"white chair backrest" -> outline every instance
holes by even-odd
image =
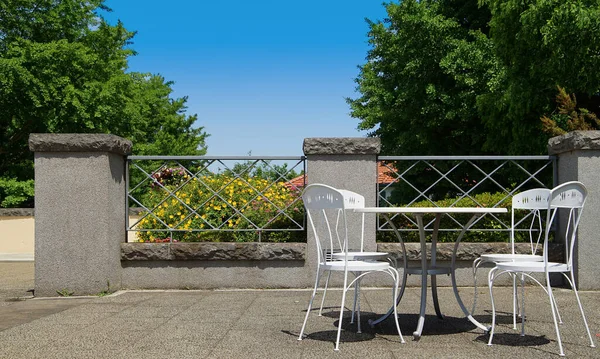
[[[542,223],[542,219],[541,210],[547,210],[548,208],[551,191],[552,190],[544,188],[536,188],[519,193],[513,196],[512,201],[511,224],[511,233],[510,237],[512,253],[515,253],[514,243],[515,239],[515,229],[528,218],[532,218],[529,227],[529,237],[531,253],[533,255],[537,254],[539,245],[544,232],[544,227]],[[515,224],[515,210],[529,210],[529,212]],[[534,242],[534,232],[537,232],[537,237]]]
[[[316,242],[319,263],[323,263],[331,258],[331,253],[342,250],[347,252],[348,244],[347,234],[346,207],[343,193],[333,187],[322,184],[311,184],[304,189],[302,197],[306,211],[307,217],[312,229]],[[335,231],[339,247],[334,246],[334,240],[333,231]],[[341,236],[338,229],[340,218],[343,230]],[[335,223],[335,228],[332,229],[331,223]]]
[[[569,209],[566,218],[566,223],[561,223],[563,233],[557,233],[555,238],[560,239],[563,234],[566,242],[566,263],[570,269],[572,265],[574,246],[577,236],[577,230],[587,195],[587,189],[581,182],[573,181],[565,183],[554,188],[551,193],[549,206],[548,221],[546,228],[546,232],[544,248],[548,247],[548,236],[551,224],[560,208]],[[548,262],[548,253],[544,249],[544,261]],[[561,222],[564,220],[561,217]]]
[[[365,208],[365,200],[364,196],[354,192],[347,190],[342,189],[338,189],[339,192],[343,194],[344,198],[345,205],[345,209]],[[361,219],[360,246],[360,252],[364,251],[365,214],[362,212]],[[342,244],[338,233],[338,242],[342,248]],[[338,215],[338,222],[336,222],[336,228],[340,218]]]
[[[333,187],[321,184],[312,184],[307,186],[303,192],[302,196],[306,209],[329,209],[333,208],[344,209],[344,198],[343,194]]]
[[[342,194],[344,198],[345,208],[347,209],[364,208],[365,206],[365,201],[364,196],[361,195],[357,193],[347,190],[342,189],[338,189],[338,191]]]
[[[552,190],[551,201],[551,206],[554,208],[583,208],[587,195],[587,189],[581,182],[573,181],[572,182],[568,182],[561,185]]]
[[[542,188],[533,189],[519,193],[513,196],[512,203],[512,208],[523,209],[547,209],[551,191],[550,189]]]

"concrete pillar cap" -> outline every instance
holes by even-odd
[[[31,133],[29,139],[29,147],[31,151],[36,152],[106,152],[115,153],[121,155],[127,155],[131,154],[132,145],[131,141],[115,135],[109,134],[44,134]]]
[[[573,131],[563,135],[555,137],[549,139],[548,144],[548,152],[550,155],[554,155],[575,150],[596,150],[600,149],[600,131]]]
[[[338,138],[305,138],[303,144],[303,150],[305,155],[379,155],[381,148],[381,140],[378,138],[352,137],[342,137]]]

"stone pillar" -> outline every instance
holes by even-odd
[[[29,147],[35,154],[35,296],[56,296],[58,291],[64,291],[76,295],[97,294],[108,289],[113,290],[120,289],[121,281],[120,243],[125,242],[126,234],[126,215],[125,156],[131,152],[131,142],[117,136],[105,134],[30,134]]]
[[[558,185],[570,181],[580,181],[588,188],[588,195],[578,231],[578,238],[575,249],[574,259],[575,274],[578,288],[585,290],[600,290],[600,269],[598,262],[600,255],[599,237],[600,229],[600,184],[600,131],[574,131],[561,136],[551,138],[548,143],[549,155],[558,155]],[[559,227],[560,233],[564,233],[565,228],[560,228],[567,220],[560,218]]]
[[[381,144],[379,138],[306,138],[303,145],[303,149],[307,159],[307,184],[322,183],[337,188],[353,191],[365,196],[365,206],[376,206],[377,190],[377,156],[380,152]],[[351,249],[359,248],[361,224],[360,214],[347,213],[348,219],[349,240]],[[364,247],[366,251],[377,251],[375,238],[376,228],[375,216],[366,215],[365,220],[365,230]],[[316,263],[316,255],[312,230],[308,227],[307,236],[307,265],[313,267]]]

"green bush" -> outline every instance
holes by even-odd
[[[237,178],[222,174],[191,178],[182,170],[176,168],[163,171],[154,175],[155,182],[151,184],[152,189],[144,196],[142,203],[153,212],[142,212],[143,219],[137,225],[137,229],[155,229],[160,231],[138,231],[138,240],[144,242],[159,242],[172,240],[185,242],[206,241],[227,241],[250,242],[258,241],[259,233],[256,227],[265,229],[261,234],[261,241],[271,242],[306,241],[306,231],[290,231],[286,229],[299,227],[294,221],[302,226],[304,213],[299,191],[295,189],[289,189],[284,182],[272,182],[257,177]],[[174,192],[175,196],[171,195],[168,191]],[[285,231],[272,231],[280,229]]]
[[[504,242],[509,241],[509,237],[511,202],[511,197],[502,192],[496,193],[482,193],[471,196],[475,199],[457,197],[431,202],[427,200],[411,204],[411,207],[489,207],[508,208],[508,214],[494,214],[501,222],[489,214],[484,215],[472,228],[484,230],[469,230],[461,240],[467,242]],[[414,231],[400,233],[405,242],[419,242],[419,235],[416,221],[412,215],[408,214],[406,216],[398,215],[394,220],[394,224],[400,229],[410,229]],[[458,231],[445,232],[441,229],[459,229],[458,224],[451,219],[448,215],[444,215],[441,220],[438,242],[454,242],[458,235]],[[395,234],[390,231],[377,231],[377,242],[397,242],[398,240]],[[462,225],[466,224],[473,214],[465,214],[455,214],[451,216]],[[517,242],[529,240],[527,234],[517,231],[515,237]],[[426,224],[434,220],[435,216],[431,214],[425,214],[423,219]],[[523,211],[516,213],[516,221],[522,218],[527,212]],[[522,226],[528,228],[530,222],[526,220]],[[432,232],[426,232],[430,239]]]
[[[29,208],[33,207],[34,201],[34,180],[19,181],[19,180],[12,178],[0,177],[0,207],[9,208],[16,208],[20,207]]]

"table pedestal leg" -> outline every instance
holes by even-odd
[[[426,308],[427,286],[428,269],[427,254],[426,242],[425,233],[422,214],[416,214],[415,217],[416,217],[419,230],[421,249],[421,271],[422,269],[421,278],[422,276],[421,285],[421,301],[419,318],[417,327],[413,334],[415,340],[420,339],[424,325]]]
[[[466,231],[472,224],[481,214],[475,214],[463,228],[455,243],[454,249],[452,257],[451,268],[451,277],[453,290],[457,301],[459,305],[466,317],[468,319],[475,325],[486,332],[489,331],[489,328],[478,322],[471,314],[467,309],[461,299],[457,288],[455,270],[456,255],[459,244]]]
[[[431,284],[432,282],[432,297],[435,310],[436,314],[439,319],[444,319],[444,317],[441,313],[438,299],[436,275],[432,275]]]
[[[436,268],[437,246],[437,242],[439,230],[439,226],[441,221],[442,214],[436,214],[436,218],[434,223],[434,227],[432,235],[431,256],[431,268]],[[445,319],[441,313],[439,305],[437,289],[437,278],[435,274],[431,274],[432,292],[432,297],[436,314],[440,319]]]

